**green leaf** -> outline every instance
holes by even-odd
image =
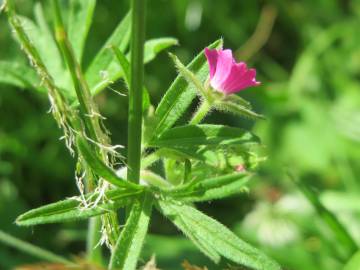
[[[200,236],[196,233],[192,227],[189,227],[187,223],[180,217],[171,221],[175,222],[174,223],[185,235],[187,237],[192,241],[199,250],[214,262],[217,264],[221,261],[221,257],[220,255],[207,240],[207,239]]]
[[[136,190],[142,189],[142,187],[136,184],[127,181],[116,175],[116,173],[99,159],[96,152],[92,150],[88,144],[85,139],[78,137],[77,140],[77,144],[82,156],[86,162],[97,175],[103,178],[107,181],[116,186]]]
[[[112,46],[118,47],[121,52],[124,52],[129,45],[131,28],[130,26],[131,20],[131,16],[130,11],[118,25],[112,34],[109,38],[105,43],[102,48],[97,54],[92,62],[86,72],[86,78],[89,84],[92,94],[96,94],[110,84],[114,79],[109,70],[111,63],[115,60],[113,54],[109,48]],[[105,73],[106,78],[102,77],[101,73]]]
[[[110,270],[114,269],[118,269],[135,270],[137,263],[147,232],[151,214],[153,202],[152,196],[148,193],[144,193],[141,202],[135,202],[132,207],[131,211],[124,228],[123,229],[112,252],[109,267]]]
[[[265,118],[261,115],[251,110],[251,107],[244,102],[240,99],[238,99],[235,103],[234,100],[230,101],[231,100],[227,101],[220,100],[215,102],[214,105],[215,108],[220,111],[229,112],[236,115],[247,118],[256,120],[257,119],[263,119]]]
[[[185,202],[199,202],[206,201],[223,198],[244,192],[247,184],[251,175],[247,173],[232,173],[234,174],[225,175],[217,177],[204,179],[205,180],[197,180],[181,187],[176,188],[172,191],[169,191],[170,195],[175,198]]]
[[[225,226],[194,208],[185,204],[158,200],[158,206],[163,213],[165,215],[181,230],[186,234],[190,230],[196,238],[202,245],[212,249],[212,251],[232,261],[250,268],[258,270],[281,270],[280,266],[266,255],[259,250],[253,247],[239,238],[227,228]],[[205,255],[209,255],[206,252]]]
[[[96,4],[96,0],[85,0],[87,1],[79,0],[70,0],[70,9],[68,23],[68,36],[74,50],[74,52],[79,63],[81,63],[85,42],[91,25]]]
[[[153,60],[156,55],[167,48],[175,44],[177,44],[177,40],[172,38],[161,38],[157,39],[152,39],[145,42],[144,47],[144,63],[148,63],[149,61]],[[118,62],[112,59],[108,66],[105,73],[106,79],[104,79],[96,85],[97,86],[92,87],[92,93],[96,94],[113,82],[124,76],[123,71]],[[129,53],[126,56],[129,62],[130,57]],[[119,50],[123,53],[125,51]]]
[[[74,221],[83,219],[107,213],[110,211],[114,211],[131,203],[139,195],[141,191],[130,191],[122,189],[115,189],[107,192],[105,194],[106,201],[101,200],[96,203],[97,200],[101,194],[95,193],[87,195],[83,198],[79,196],[43,206],[29,211],[19,216],[16,221],[16,224],[20,226],[31,226],[41,224]],[[87,207],[84,205],[83,200],[87,202]]]
[[[14,86],[22,88],[30,89],[34,89],[44,93],[46,93],[46,90],[40,86],[40,82],[38,79],[36,72],[29,67],[24,64],[19,63],[11,61],[0,61],[0,83],[4,84],[8,84]]]
[[[190,105],[196,95],[196,91],[194,87],[187,82],[181,75],[178,75],[165,94],[161,100],[155,112],[155,116],[157,120],[157,123],[153,131],[153,137],[156,137],[160,135],[165,131],[174,125],[175,123],[183,114]],[[202,82],[203,82],[207,79],[209,72],[208,66],[203,51],[193,59],[187,67],[190,71],[194,73],[197,78]],[[222,40],[218,40],[207,47],[211,48],[220,48],[222,45]]]
[[[343,269],[344,270],[359,270],[360,262],[360,251],[357,251],[350,259],[346,264]]]
[[[229,145],[238,145],[259,143],[259,138],[249,132],[239,128],[223,126],[224,125],[211,125],[206,124],[202,125],[189,125],[173,128],[166,131],[159,137],[150,142],[149,145],[155,147],[179,148],[196,147],[206,145],[211,145],[215,147]]]
[[[162,37],[164,38],[159,38],[147,40],[145,43],[144,48],[144,63],[147,63],[151,61],[155,58],[157,54],[166,49],[172,46],[177,45],[178,45],[178,40],[174,38],[168,37]]]
[[[112,50],[113,50],[120,66],[121,72],[123,74],[124,80],[126,84],[128,89],[130,89],[130,72],[131,72],[130,68],[130,64],[128,60],[124,54],[116,47],[112,45]],[[143,111],[147,110],[149,108],[150,104],[150,97],[148,91],[144,86],[143,88]]]
[[[69,84],[69,77],[63,67],[62,58],[55,41],[52,33],[47,23],[41,3],[37,2],[34,9],[36,24],[28,18],[24,17],[20,17],[24,28],[31,41],[39,52],[41,52],[40,56],[43,62],[50,74],[54,80],[56,85],[64,89],[70,89],[67,87]],[[67,94],[69,95],[73,94],[68,92]]]
[[[203,82],[198,79],[193,72],[186,68],[176,56],[170,53],[170,57],[171,57],[180,75],[191,85],[196,89],[205,100],[210,102],[211,101],[211,97],[210,96],[207,92],[203,84]]]

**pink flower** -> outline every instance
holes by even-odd
[[[205,47],[205,54],[207,58],[209,66],[210,72],[210,84],[214,89],[226,94],[230,94],[235,93],[249,87],[257,86],[261,83],[256,81],[256,69],[248,69],[246,63],[243,62],[237,63],[233,57],[231,49],[219,50],[212,50]]]

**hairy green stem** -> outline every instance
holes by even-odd
[[[67,259],[57,255],[53,253],[38,247],[26,242],[12,236],[0,230],[0,242],[4,243],[4,244],[14,248],[28,254],[38,258],[42,260],[54,263],[60,263],[71,266],[75,266],[75,263],[74,263]]]
[[[128,129],[127,162],[128,167],[127,180],[138,184],[139,181],[141,159],[142,125],[142,94],[144,70],[143,58],[144,52],[145,28],[145,8],[146,10],[145,0],[132,0],[131,3],[132,12],[131,61],[131,74],[130,83],[129,100],[128,123]]]
[[[88,226],[87,237],[86,248],[86,252],[87,258],[89,261],[99,263],[97,264],[102,265],[103,261],[101,249],[101,247],[99,243],[101,239],[101,218],[99,217],[94,217],[89,219]]]
[[[189,123],[189,124],[194,125],[199,124],[205,117],[209,112],[211,109],[211,105],[207,100],[203,100],[199,107],[193,116]]]

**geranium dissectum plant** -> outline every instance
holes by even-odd
[[[237,63],[234,58],[230,49],[218,49],[220,50],[214,49],[205,48],[205,54],[207,58],[209,66],[210,76],[210,85],[216,90],[224,93],[225,94],[232,94],[245,89],[249,87],[256,86],[260,85],[260,82],[256,81],[256,69],[248,69],[246,63],[244,62]]]

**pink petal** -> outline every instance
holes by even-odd
[[[245,63],[243,62],[239,63],[233,63],[231,69],[231,71],[229,75],[226,80],[223,84],[221,90],[226,93],[230,93],[234,88],[236,88],[239,82],[240,79],[241,81],[243,77],[247,71],[247,67]]]
[[[231,50],[211,50],[205,47],[205,54],[207,58],[209,66],[210,76],[210,83],[213,88],[226,94],[231,94],[242,90],[246,88],[259,85],[261,83],[256,81],[256,69],[247,69],[245,62],[236,63],[235,59],[233,58]]]
[[[256,70],[254,69],[247,70],[245,65],[245,70],[238,67],[232,69],[232,76],[229,76],[227,81],[223,84],[223,88],[222,89],[225,93],[229,94],[237,92],[249,87],[256,86],[260,84],[260,83],[256,81],[255,76],[256,78]]]
[[[213,77],[215,73],[218,57],[218,51],[216,49],[212,50],[207,48],[206,47],[204,52],[207,59],[209,65],[210,75],[210,81]]]
[[[219,50],[218,52],[218,56],[215,74],[214,75],[210,82],[212,87],[219,90],[222,90],[222,86],[223,84],[227,79],[227,78],[231,71],[232,65],[234,62],[232,55],[232,51],[228,49],[226,50]]]

